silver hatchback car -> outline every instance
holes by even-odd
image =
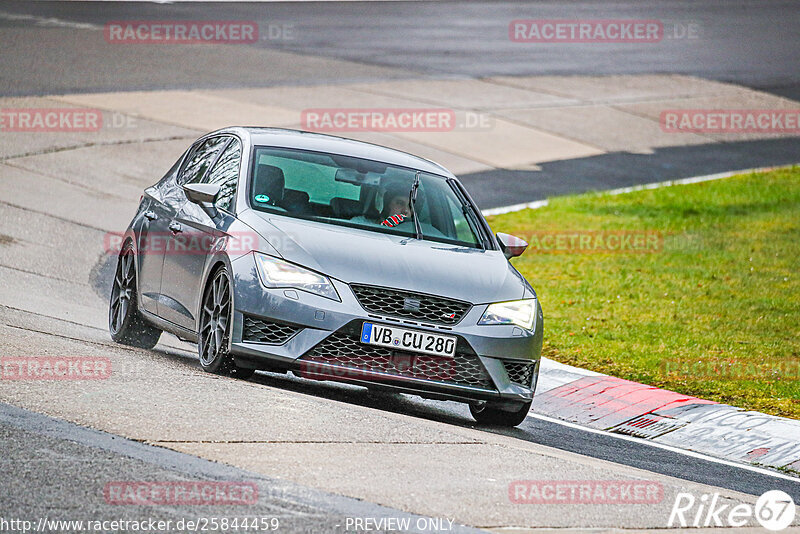
[[[291,130],[237,127],[212,132],[196,141],[157,184],[146,189],[138,209],[122,241],[109,307],[109,328],[114,341],[140,347],[153,348],[164,330],[198,344],[200,363],[206,371],[248,378],[258,369],[293,373],[310,379],[333,380],[439,399],[469,403],[472,415],[481,423],[513,426],[522,422],[529,411],[538,376],[543,326],[542,312],[534,289],[507,260],[522,253],[528,244],[510,235],[493,233],[457,177],[435,163],[392,149],[338,137]]]

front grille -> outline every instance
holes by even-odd
[[[367,311],[387,316],[404,318],[444,325],[456,325],[470,309],[471,304],[461,301],[418,293],[382,287],[352,284],[351,287],[361,306]]]
[[[242,337],[243,341],[276,344],[282,344],[289,340],[291,337],[302,329],[296,326],[264,320],[244,315],[243,333]]]
[[[328,337],[300,359],[306,362],[324,363],[344,368],[382,373],[391,375],[423,379],[489,389],[493,389],[493,384],[477,356],[462,351],[456,353],[454,359],[413,353],[406,351],[397,351],[381,347],[359,343],[357,331],[349,334],[339,330]],[[307,366],[303,371],[311,370],[312,366]],[[358,377],[357,373],[349,376]]]
[[[532,384],[534,364],[531,362],[513,362],[507,360],[503,362],[510,381],[530,388]]]

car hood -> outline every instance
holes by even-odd
[[[524,298],[526,284],[500,251],[488,251],[435,242],[405,238],[392,235],[323,223],[277,216],[248,210],[239,217],[255,230],[286,260],[309,268],[347,283],[357,283],[396,288],[443,296],[478,304]],[[268,248],[262,248],[266,252],[273,252]]]

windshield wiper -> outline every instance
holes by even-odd
[[[409,204],[413,220],[415,226],[416,236],[417,239],[421,240],[423,237],[419,220],[417,216],[415,208],[415,204],[417,197],[417,193],[420,181],[420,171],[417,171],[410,193],[409,198]]]

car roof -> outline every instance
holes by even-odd
[[[225,133],[232,133],[249,138],[252,145],[303,149],[313,151],[324,152],[362,158],[424,171],[449,177],[455,177],[450,171],[435,162],[394,149],[370,143],[336,136],[298,130],[279,128],[257,127],[231,127],[216,131],[209,135]]]

